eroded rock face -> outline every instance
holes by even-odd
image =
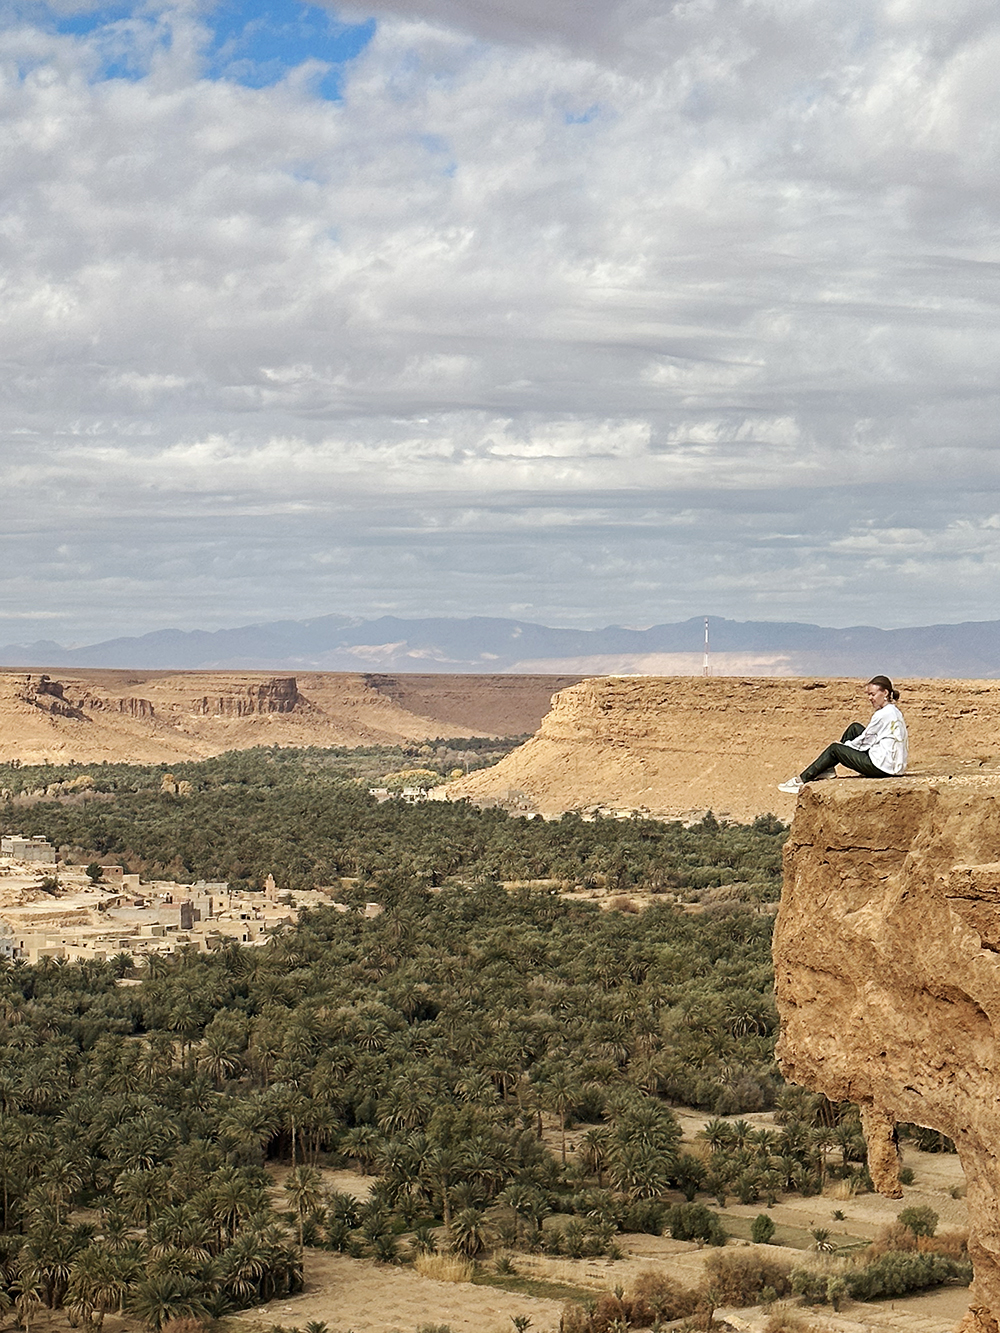
[[[237,683],[225,694],[214,697],[205,696],[197,703],[195,711],[201,715],[241,717],[275,713],[286,714],[308,706],[307,702],[298,691],[296,677],[286,677],[257,682]]]
[[[900,1195],[893,1126],[904,1120],[942,1131],[954,1139],[967,1179],[974,1281],[965,1329],[996,1333],[1000,1304],[1000,1051],[1000,775],[836,781],[809,785],[800,797],[786,851],[785,880],[773,944],[780,1029],[778,1060],[787,1079],[837,1099],[851,1099],[861,1105],[876,1186],[891,1197]]]
[[[832,679],[612,677],[585,681],[557,693],[536,735],[496,765],[450,784],[449,795],[480,801],[501,800],[510,789],[520,790],[545,815],[598,806],[642,810],[670,817],[699,817],[709,807],[719,816],[748,821],[768,811],[790,819],[795,798],[778,791],[777,785],[802,769],[853,720],[867,722],[870,712],[862,681]],[[903,682],[901,704],[911,734],[910,770],[937,770],[942,757],[976,766],[1000,752],[1000,682],[936,681]]]

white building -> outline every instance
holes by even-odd
[[[25,837],[19,833],[0,837],[0,857],[28,863],[35,863],[56,865],[56,850],[45,837],[35,836]]]

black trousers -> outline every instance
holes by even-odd
[[[866,752],[851,747],[845,743],[853,740],[862,734],[865,728],[861,722],[852,722],[845,731],[840,743],[834,743],[827,747],[800,775],[802,782],[814,781],[827,770],[831,770],[838,764],[853,770],[865,777],[873,778],[891,776],[875,766]]]

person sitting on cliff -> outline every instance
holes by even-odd
[[[840,742],[831,744],[800,774],[779,785],[779,790],[795,795],[806,782],[836,777],[835,767],[839,764],[865,777],[874,778],[900,775],[905,771],[908,757],[908,734],[903,716],[896,703],[900,695],[887,676],[874,676],[867,684],[866,691],[874,711],[866,728],[861,722],[852,722],[845,731]]]

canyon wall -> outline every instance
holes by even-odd
[[[774,939],[776,990],[781,1029],[777,1055],[785,1078],[836,1099],[850,1099],[861,1106],[876,1187],[893,1198],[901,1196],[893,1127],[902,1120],[937,1129],[954,1139],[966,1175],[974,1278],[965,1331],[997,1333],[1000,1305],[1000,1075],[996,1030],[1000,1019],[1000,772],[811,784],[799,798],[786,851],[785,879]]]
[[[57,677],[33,672],[0,672],[0,761],[43,762],[176,762],[261,745],[343,747],[416,743],[440,737],[526,735],[536,730],[554,691],[573,681],[572,677],[451,676],[305,672],[294,676],[249,672],[105,671],[90,669],[59,672]]]
[[[592,807],[647,810],[657,815],[690,819],[711,808],[716,815],[745,820],[769,811],[789,820],[796,798],[777,792],[777,784],[803,768],[855,718],[867,722],[871,712],[861,681],[832,679],[611,677],[583,681],[558,693],[537,734],[495,766],[449,785],[448,796],[481,802],[506,801],[547,814]],[[959,761],[974,769],[1000,752],[1000,682],[934,681],[902,682],[902,705],[911,736],[911,767],[920,771]]]

